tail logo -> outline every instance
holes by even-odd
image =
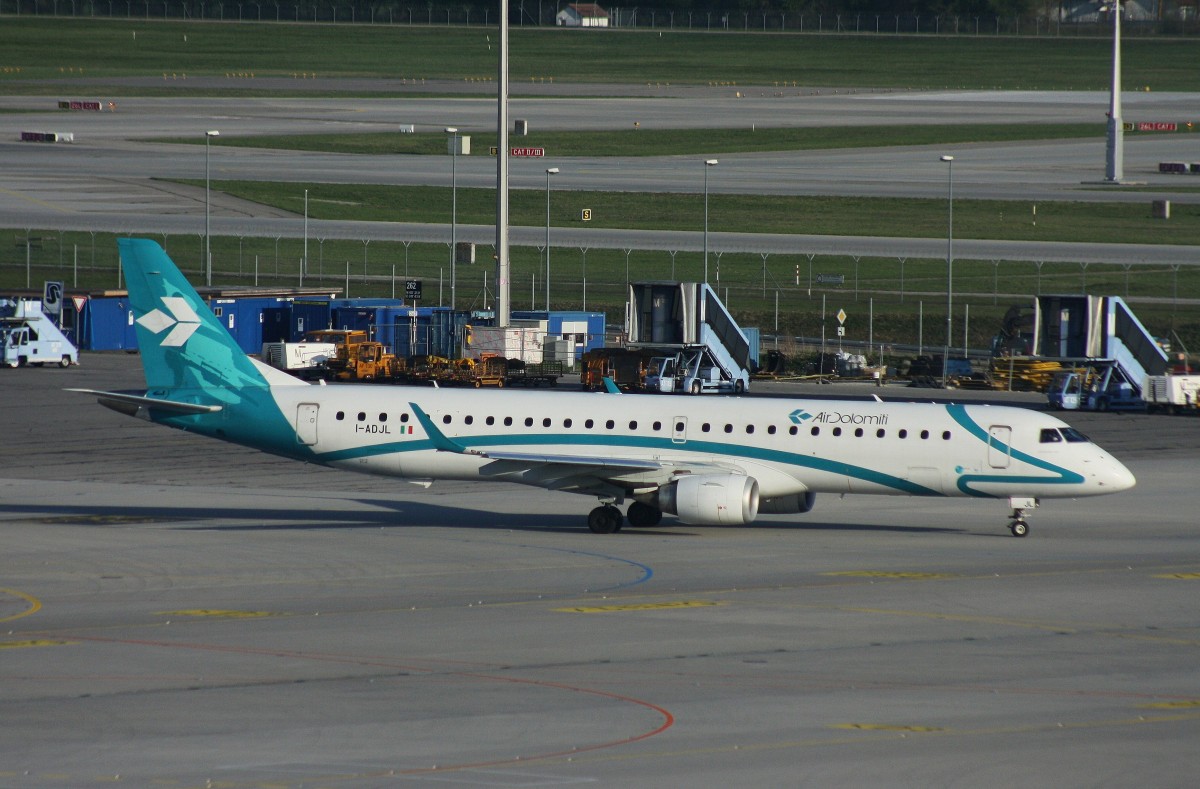
[[[200,325],[200,318],[183,297],[165,297],[161,299],[169,315],[157,309],[143,315],[135,321],[156,335],[171,329],[161,342],[162,346],[176,347],[183,346]]]

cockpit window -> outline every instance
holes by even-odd
[[[1065,427],[1060,430],[1067,442],[1074,443],[1087,443],[1091,441],[1087,436],[1075,429],[1070,427]]]
[[[1062,436],[1057,429],[1051,428],[1041,429],[1040,438],[1040,443],[1057,443],[1063,440]]]

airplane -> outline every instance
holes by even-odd
[[[657,525],[667,513],[690,525],[746,525],[759,514],[809,513],[818,493],[1007,499],[1011,534],[1023,538],[1030,530],[1025,516],[1043,500],[1109,494],[1133,488],[1136,479],[1120,462],[1063,421],[1041,412],[1005,406],[869,401],[521,391],[480,392],[433,387],[308,383],[245,355],[158,243],[148,239],[118,240],[147,386],[139,393],[78,389],[120,413],[300,461],[429,484],[435,480],[502,481],[596,497],[599,503],[586,517],[590,531],[601,534]]]

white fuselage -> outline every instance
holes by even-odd
[[[307,430],[297,430],[307,460],[350,470],[417,479],[499,479],[542,485],[546,477],[526,468],[521,473],[485,456],[492,451],[581,458],[650,460],[661,464],[667,472],[628,473],[619,481],[631,490],[668,482],[671,468],[702,464],[755,478],[764,499],[813,492],[907,495],[1072,497],[1117,492],[1133,485],[1133,476],[1108,453],[1085,439],[1065,440],[1061,431],[1049,442],[1045,432],[1070,428],[1058,418],[1026,409],[1000,406],[772,398],[708,398],[556,392],[476,391],[397,386],[347,385],[271,387],[274,397],[286,419],[310,422]],[[413,405],[424,411],[439,432],[469,452],[439,451],[415,415]]]

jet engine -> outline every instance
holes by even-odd
[[[795,494],[761,499],[758,511],[763,514],[782,514],[805,513],[810,512],[815,503],[815,493],[810,490],[802,494]]]
[[[741,525],[751,523],[757,515],[759,503],[758,483],[754,478],[730,472],[729,474],[695,475],[682,476],[673,484],[659,489],[655,494],[653,505],[665,512],[676,515],[685,523],[695,525]]]

